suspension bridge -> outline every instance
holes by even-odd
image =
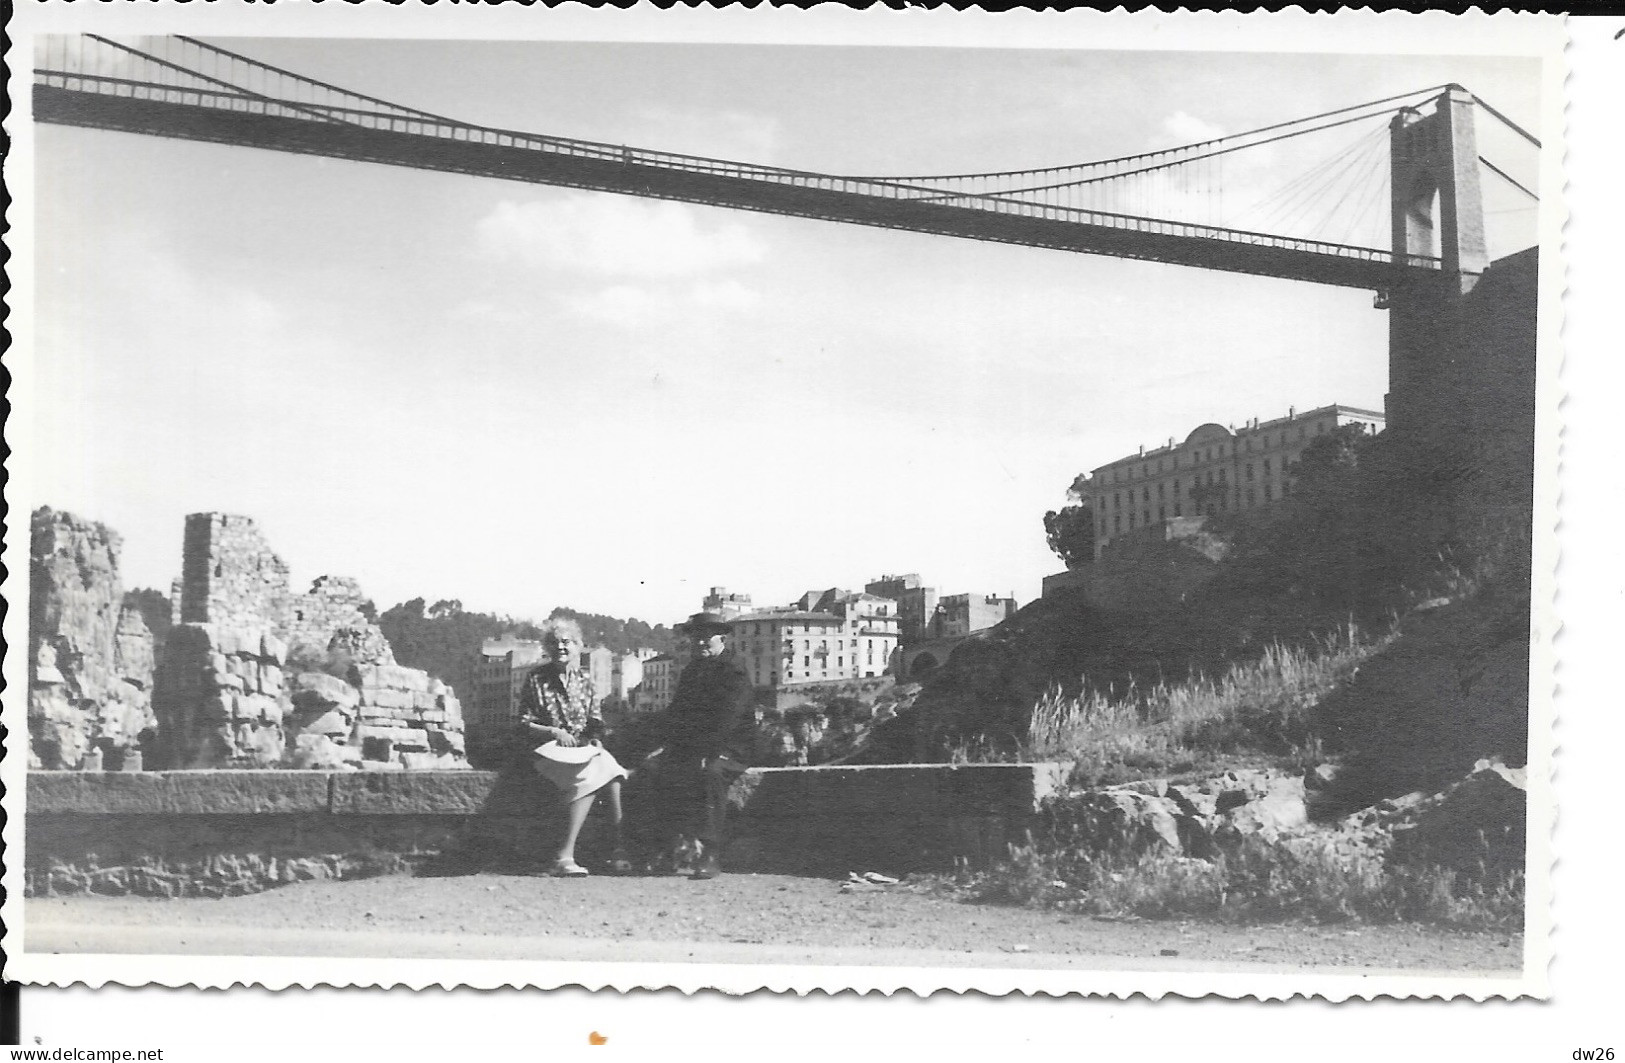
[[[1458,86],[1437,85],[1237,133],[1132,155],[1000,172],[884,175],[831,174],[483,126],[397,104],[285,70],[195,38],[181,36],[120,39],[87,34],[43,38],[37,43],[32,107],[37,121],[634,195],[723,207],[1390,292],[1436,287],[1441,280],[1458,291],[1486,267],[1479,181],[1496,180],[1537,201],[1538,191],[1474,148],[1470,116],[1475,107],[1538,148],[1537,139]],[[1290,144],[1297,172],[1258,176]],[[1258,195],[1237,195],[1236,185],[1259,184]],[[1387,248],[1377,235],[1391,218]]]

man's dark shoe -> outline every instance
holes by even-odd
[[[714,855],[708,853],[702,858],[691,877],[696,880],[707,880],[717,878],[722,872],[719,859]]]

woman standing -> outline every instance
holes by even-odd
[[[532,764],[537,773],[559,788],[567,806],[567,834],[549,867],[549,874],[561,877],[583,877],[590,873],[574,861],[574,850],[580,831],[600,789],[607,792],[615,843],[610,868],[620,874],[630,870],[621,842],[621,781],[629,774],[601,744],[604,728],[592,675],[577,666],[582,639],[578,624],[566,618],[554,618],[544,625],[543,647],[551,659],[532,670],[523,684],[520,701],[521,736],[532,749]]]

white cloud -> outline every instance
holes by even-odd
[[[695,304],[703,307],[719,309],[749,309],[760,301],[759,293],[736,280],[729,279],[718,282],[701,281],[694,284],[689,291],[689,298]]]
[[[1220,127],[1182,111],[1178,111],[1162,121],[1162,130],[1182,144],[1216,140],[1228,135],[1226,130]]]
[[[510,306],[505,306],[491,300],[483,299],[465,299],[450,310],[448,315],[452,320],[480,322],[507,325],[515,324],[529,319],[529,314]]]
[[[635,327],[694,308],[715,312],[741,311],[751,309],[759,303],[761,297],[755,290],[735,280],[697,282],[687,287],[658,283],[632,284],[616,284],[586,293],[561,294],[560,301],[571,313],[587,319],[629,327]]]
[[[621,284],[584,294],[569,294],[561,297],[564,304],[571,312],[588,319],[624,326],[635,326],[668,313],[674,306],[675,300],[669,291],[663,288]]]
[[[527,203],[502,202],[476,225],[480,249],[499,260],[516,260],[539,268],[609,277],[638,278],[687,277],[760,262],[767,248],[746,226],[731,220],[710,227],[703,225],[692,208],[680,203],[640,200],[598,193],[567,192]]]

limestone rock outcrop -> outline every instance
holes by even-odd
[[[31,515],[30,618],[29,765],[38,769],[70,769],[80,767],[94,754],[103,753],[120,758],[137,749],[144,733],[155,725],[150,697],[153,678],[152,637],[137,611],[123,608],[123,590],[119,575],[120,536],[104,525],[43,507]]]
[[[1307,827],[1308,820],[1303,777],[1273,771],[1243,770],[1192,783],[1171,784],[1166,780],[1146,781],[1072,793],[1050,809],[1057,831],[1068,844],[1089,852],[1133,855],[1155,851],[1206,859],[1235,848],[1245,837],[1258,836],[1271,841]]]
[[[1316,792],[1336,773],[1315,767],[1301,776],[1267,770],[1242,770],[1190,784],[1153,780],[1064,794],[1047,804],[1051,845],[1086,863],[1106,856],[1136,859],[1146,853],[1207,861],[1242,859],[1274,844],[1305,857],[1331,856],[1353,867],[1365,860],[1418,869],[1441,868],[1456,874],[1458,881],[1498,886],[1523,869],[1527,828],[1527,771],[1489,759],[1479,761],[1468,775],[1437,793],[1415,792],[1388,799],[1330,823],[1312,824],[1306,812]]]
[[[467,766],[461,707],[450,687],[419,670],[399,667],[358,583],[346,577],[321,576],[303,596],[288,593],[288,568],[248,517],[219,513],[191,514],[186,520],[181,579],[175,583],[170,628],[155,662],[154,639],[139,610],[125,607],[118,572],[119,537],[105,526],[43,508],[33,515],[31,562],[30,695],[30,767],[53,769],[123,766],[124,754],[146,744],[143,767],[161,768],[445,769]]]
[[[1388,850],[1395,864],[1444,867],[1474,879],[1496,879],[1524,866],[1527,825],[1527,769],[1508,767],[1498,760],[1480,760],[1466,777],[1433,795],[1417,792],[1383,802],[1344,818],[1339,825],[1343,833]]]

